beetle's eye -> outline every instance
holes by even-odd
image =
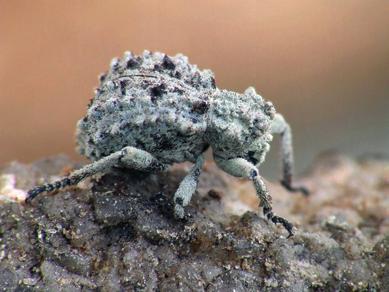
[[[253,121],[253,125],[256,131],[259,134],[263,133],[267,128],[267,122],[264,120],[259,118],[255,118]]]
[[[264,110],[265,114],[271,118],[272,120],[274,117],[276,112],[274,107],[272,103],[268,101],[269,102],[266,102],[264,106]]]

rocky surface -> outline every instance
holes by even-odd
[[[213,163],[206,164],[198,190],[187,210],[188,217],[182,221],[174,220],[171,200],[175,190],[187,169],[187,165],[175,167],[168,172],[156,175],[148,175],[128,170],[115,170],[111,173],[82,182],[78,186],[55,193],[38,197],[31,207],[17,202],[23,199],[24,191],[38,183],[54,180],[78,166],[64,157],[57,157],[26,165],[15,162],[0,168],[0,290],[7,291],[389,291],[389,162],[382,158],[368,158],[357,161],[335,154],[329,154],[320,158],[301,182],[313,191],[310,197],[289,193],[276,184],[269,183],[275,211],[295,223],[298,228],[294,237],[287,239],[285,230],[270,223],[257,214],[257,200],[253,189],[249,182],[234,179],[218,170]]]

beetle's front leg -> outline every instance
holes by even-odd
[[[293,226],[290,222],[283,218],[275,215],[272,210],[271,201],[271,197],[268,192],[267,188],[259,174],[258,170],[255,165],[248,161],[242,158],[236,158],[227,160],[216,157],[215,156],[215,160],[218,166],[226,172],[234,176],[239,177],[244,177],[252,180],[256,190],[257,195],[260,200],[260,204],[263,208],[263,212],[266,217],[274,223],[278,223],[282,224],[285,229],[289,232],[289,237],[293,235]]]
[[[182,219],[184,216],[184,207],[188,205],[194,192],[195,192],[198,184],[199,177],[204,161],[203,155],[200,155],[197,159],[194,165],[186,176],[182,181],[179,186],[174,196],[175,212],[175,217]]]
[[[271,129],[272,133],[281,135],[281,150],[282,156],[283,174],[283,178],[280,183],[288,190],[292,192],[300,192],[307,196],[309,195],[309,191],[304,187],[300,186],[301,187],[296,187],[292,185],[293,169],[294,165],[293,150],[292,139],[292,135],[291,130],[289,124],[285,120],[282,115],[277,113],[274,118]]]

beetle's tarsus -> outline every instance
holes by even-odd
[[[25,203],[30,204],[33,199],[38,195],[41,193],[45,192],[47,190],[43,187],[45,186],[39,186],[32,189],[27,192],[27,198],[25,199]]]
[[[294,235],[293,230],[294,225],[287,220],[282,217],[275,215],[274,214],[272,211],[272,207],[269,205],[263,207],[263,212],[267,219],[271,221],[275,224],[282,224],[283,227],[287,230],[289,234],[287,238],[289,238],[293,236]]]
[[[85,177],[79,176],[74,176],[72,177],[66,177],[53,183],[49,183],[39,186],[36,187],[32,189],[27,192],[28,195],[26,199],[25,198],[25,203],[29,204],[35,197],[44,192],[50,192],[56,190],[61,189],[68,186],[76,184]]]
[[[281,180],[280,182],[282,186],[286,189],[291,192],[298,192],[302,193],[306,197],[310,195],[310,191],[305,187],[301,186],[297,187],[290,186],[292,185],[290,183],[285,181],[286,180]]]

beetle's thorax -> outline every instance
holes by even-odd
[[[243,94],[225,90],[216,90],[212,96],[207,119],[207,129],[205,137],[207,141],[212,147],[215,155],[224,159],[240,157],[245,158],[256,164],[262,162],[266,153],[269,149],[269,142],[273,139],[270,131],[271,125],[275,112],[273,105],[269,102],[264,101],[262,97],[255,92],[254,88],[249,87]]]

